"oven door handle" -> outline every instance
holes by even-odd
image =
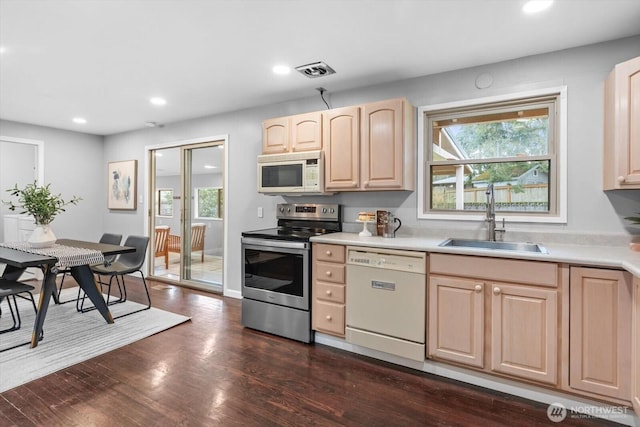
[[[242,237],[241,244],[258,246],[266,248],[275,248],[298,249],[302,249],[306,250],[310,248],[309,242],[298,242],[267,239],[254,238],[246,237]]]

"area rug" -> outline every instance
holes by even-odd
[[[74,302],[58,305],[51,302],[44,325],[44,338],[37,347],[32,349],[27,345],[0,353],[0,393],[62,369],[124,346],[187,321],[188,317],[153,308],[118,319],[112,324],[107,324],[97,311],[77,313]],[[24,342],[30,341],[35,314],[30,301],[18,299],[19,309],[22,319],[22,326],[20,330],[0,334],[0,350]],[[110,306],[110,310],[114,316],[136,310],[142,306],[134,302],[127,302]],[[2,315],[0,319],[0,330],[12,326],[11,318],[6,301],[1,302]],[[74,298],[77,294],[77,289],[64,289],[61,296],[62,301]]]

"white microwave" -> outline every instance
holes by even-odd
[[[324,194],[324,164],[322,151],[310,151],[304,152],[264,155],[258,156],[257,184],[259,193],[278,195],[289,195]]]

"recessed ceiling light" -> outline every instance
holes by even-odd
[[[77,124],[86,124],[87,122],[88,121],[84,118],[80,117],[76,117],[72,119],[73,122]]]
[[[207,169],[215,169],[218,167],[211,165],[204,165],[204,168]]]
[[[289,66],[283,65],[277,65],[273,67],[272,70],[275,74],[281,75],[285,75],[290,73],[291,69]]]
[[[159,97],[153,97],[149,100],[151,104],[155,105],[160,106],[166,105],[167,101],[163,98]]]
[[[523,6],[522,11],[529,14],[540,12],[548,8],[553,4],[553,0],[528,0]]]

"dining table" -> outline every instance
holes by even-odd
[[[56,276],[60,270],[67,269],[107,323],[114,323],[113,317],[105,301],[100,287],[91,269],[91,265],[109,263],[104,259],[114,255],[135,252],[136,248],[132,247],[70,239],[57,239],[53,246],[46,248],[34,248],[27,242],[10,242],[0,243],[0,263],[7,264],[1,276],[4,279],[17,281],[27,268],[34,267],[40,268],[43,273],[42,283],[33,330],[30,343],[31,348],[36,347],[43,336],[43,327],[51,298],[57,304],[59,300],[56,284]]]

